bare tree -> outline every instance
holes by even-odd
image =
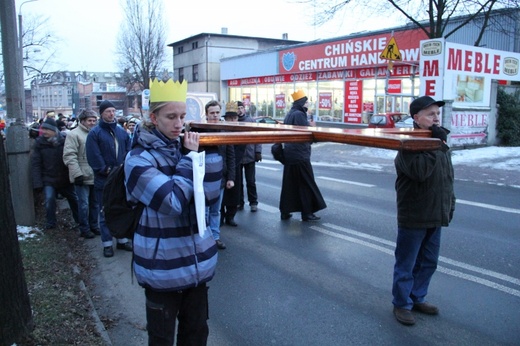
[[[58,39],[48,28],[48,19],[40,15],[34,16],[28,15],[24,20],[22,37],[24,54],[23,59],[23,64],[25,76],[25,80],[32,79],[33,76],[42,72],[49,63],[51,63],[56,51],[55,47]]]
[[[123,71],[129,71],[128,75],[136,80],[126,81],[130,83],[136,82],[140,83],[144,89],[149,88],[149,79],[155,76],[156,72],[161,70],[165,60],[165,50],[166,46],[165,39],[165,22],[163,18],[163,8],[162,1],[152,0],[125,0],[125,4],[123,8],[125,15],[118,37],[117,51],[119,68]]]
[[[315,8],[321,8],[314,21],[317,26],[323,25],[338,15],[348,16],[349,10],[358,10],[362,8],[365,17],[376,14],[389,14],[396,10],[407,20],[425,32],[429,38],[447,38],[463,27],[472,22],[479,31],[479,35],[474,44],[478,46],[484,33],[489,27],[493,19],[492,14],[492,9],[509,8],[519,8],[519,0],[414,0],[379,0],[368,3],[354,0],[337,0],[333,1],[327,0],[304,0],[303,3],[311,4]],[[448,25],[455,17],[466,16],[466,18],[458,25],[447,32]],[[500,23],[493,23],[495,27],[500,28]]]
[[[42,72],[52,61],[56,51],[55,47],[58,39],[48,28],[48,19],[40,15],[34,16],[29,15],[24,16],[22,37],[23,47],[23,55],[24,81],[31,80],[36,75]],[[0,84],[3,84],[4,78],[3,64],[0,64]],[[0,56],[2,54],[0,49]]]

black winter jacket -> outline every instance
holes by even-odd
[[[310,161],[311,153],[311,142],[305,142],[303,143],[284,143],[284,149],[285,165],[294,164],[301,162]],[[294,103],[291,109],[284,119],[284,124],[291,125],[305,126],[309,126],[306,109],[300,105]]]
[[[442,149],[433,151],[415,152],[400,151],[395,158],[395,164],[397,175],[395,186],[397,201],[397,210],[398,226],[408,228],[428,228],[448,226],[452,218],[455,207],[455,198],[453,186],[454,180],[454,172],[451,160],[451,153],[444,144]]]
[[[70,184],[68,168],[63,161],[63,151],[65,138],[59,132],[53,139],[48,139],[43,136],[36,138],[31,156],[32,180],[34,189],[41,188],[44,186],[52,186],[57,188],[66,186]]]

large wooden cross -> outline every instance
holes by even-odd
[[[224,122],[214,123],[192,122],[188,124],[188,128],[207,130],[221,130],[221,132],[202,132],[200,138],[200,146],[216,145],[255,144],[297,142],[332,142],[388,149],[414,151],[434,150],[439,148],[441,144],[439,139],[431,138],[431,131],[425,130],[406,128],[376,129],[346,129],[323,127],[313,127],[277,124],[270,124],[246,122]]]

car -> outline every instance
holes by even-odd
[[[400,121],[400,120],[408,114],[395,112],[393,113],[385,113],[372,115],[369,122],[368,127],[371,128],[394,128],[396,122]]]
[[[271,117],[265,116],[260,116],[258,117],[254,117],[253,120],[257,123],[278,124],[282,124],[282,122]]]
[[[406,116],[399,121],[395,123],[395,127],[398,128],[413,128],[413,123],[414,121],[412,117],[410,116]]]

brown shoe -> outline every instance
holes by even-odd
[[[410,326],[415,324],[415,319],[411,311],[406,309],[394,307],[393,311],[394,315],[398,322],[402,323],[401,324]]]
[[[413,307],[413,310],[426,314],[431,315],[436,315],[439,313],[439,309],[434,305],[427,302],[422,302],[424,303],[415,303]]]

